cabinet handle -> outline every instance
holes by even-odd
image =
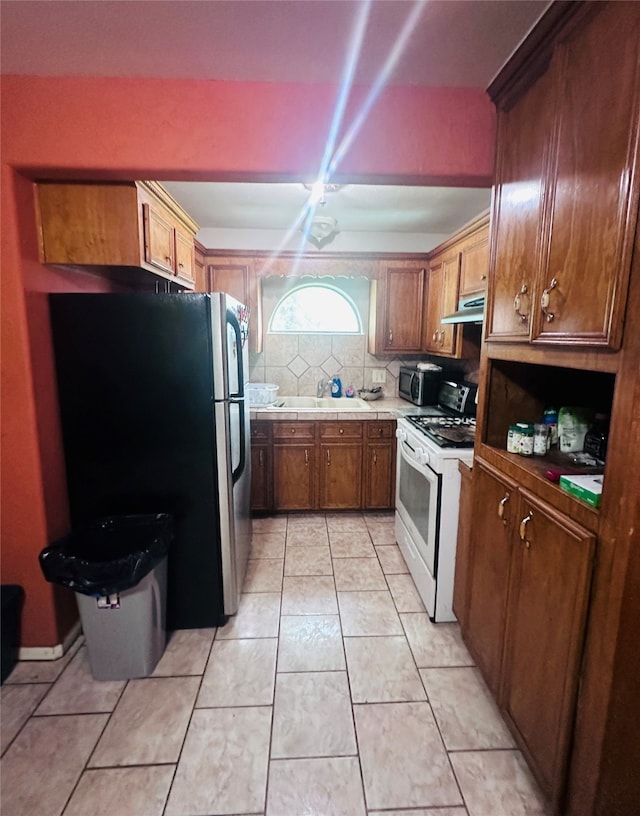
[[[527,285],[523,283],[519,291],[514,298],[514,310],[519,317],[522,322],[526,322],[528,318],[528,313],[520,311],[521,301],[521,296],[526,295],[528,296],[528,292]]]
[[[540,300],[541,309],[548,323],[549,322],[553,321],[555,315],[546,308],[549,306],[550,299],[549,294],[557,285],[557,279],[553,278],[546,289],[544,289]]]
[[[185,265],[181,262],[178,263],[179,268],[183,268],[184,266]]]
[[[305,449],[305,464],[308,468],[309,460],[308,451],[309,450]]]
[[[432,340],[435,344],[436,343],[438,335],[438,331],[435,331],[432,336]]]
[[[530,548],[530,541],[526,538],[527,526],[532,519],[534,514],[530,510],[526,517],[521,521],[519,531],[520,538],[525,544],[527,548]]]
[[[170,263],[171,261],[171,256],[167,255],[166,257],[165,255],[165,260]]]
[[[506,526],[507,521],[504,517],[505,507],[510,498],[510,493],[506,492],[504,496],[500,501],[498,507],[498,516]]]
[[[486,274],[482,274],[480,278],[481,281],[483,281],[487,279],[487,275]]]
[[[377,453],[376,449],[373,449],[373,463],[374,465],[377,464]]]
[[[441,330],[439,333],[440,335],[439,346],[442,347],[444,346],[445,330]]]
[[[393,332],[391,328],[389,331],[389,342],[393,342]]]
[[[259,463],[260,467],[263,467],[264,461],[264,457],[263,452],[261,449],[259,452]]]
[[[330,466],[331,464],[331,460],[330,451],[331,450],[327,449],[327,466]]]

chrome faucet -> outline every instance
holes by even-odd
[[[329,390],[330,386],[330,381],[323,379],[319,379],[317,386],[317,397],[320,398],[324,397],[325,392]]]

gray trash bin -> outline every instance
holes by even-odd
[[[162,655],[166,644],[167,569],[168,551],[173,539],[173,519],[168,513],[106,517],[86,526],[48,547],[40,555],[40,563],[46,579],[75,590],[92,673],[97,680],[121,680],[149,676]]]
[[[167,556],[160,563],[133,588],[108,596],[94,597],[76,593],[82,626],[86,641],[90,666],[93,677],[98,680],[120,680],[150,676],[165,650],[166,641],[166,610]]]

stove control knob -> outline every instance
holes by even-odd
[[[406,441],[407,439],[407,432],[400,428],[396,428],[396,438],[400,440],[401,441]]]
[[[430,460],[429,453],[424,449],[420,447],[416,447],[415,452],[416,457],[418,462],[423,465],[428,465]]]

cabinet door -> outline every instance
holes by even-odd
[[[250,268],[248,262],[238,261],[215,262],[207,264],[207,291],[212,291],[226,292],[240,302],[249,305]]]
[[[184,234],[177,229],[175,233],[176,249],[176,275],[185,280],[191,282],[195,281],[195,259],[194,242],[192,238]]]
[[[420,352],[421,346],[424,288],[425,268],[386,267],[384,271],[383,302],[384,318],[382,322],[383,335],[381,339],[380,352]]]
[[[265,512],[271,510],[270,489],[272,483],[271,474],[271,463],[270,448],[265,445],[252,445],[251,450],[251,483],[250,506],[252,511]]]
[[[620,347],[633,238],[637,216],[637,187],[633,196],[633,171],[640,121],[640,3],[613,3],[604,5],[579,32],[560,46],[552,69],[558,81],[560,100],[556,149],[551,170],[550,211],[538,311],[533,328],[533,339],[540,342]]]
[[[440,318],[457,310],[458,306],[458,300],[460,273],[460,252],[443,259],[443,269],[440,314]],[[460,326],[452,324],[440,324],[440,337],[439,346],[441,355],[456,356],[460,337]]]
[[[486,314],[486,340],[491,341],[529,340],[532,306],[536,299],[542,223],[542,208],[545,192],[545,170],[549,136],[551,132],[554,100],[551,90],[551,78],[545,73],[535,83],[510,109],[498,112],[496,171],[496,183],[493,207],[491,234],[492,248]]]
[[[432,261],[429,269],[426,302],[425,322],[423,346],[425,351],[437,354],[439,350],[441,307],[441,294],[444,283],[444,272],[442,258]]]
[[[486,230],[482,238],[469,244],[463,248],[461,256],[460,279],[460,295],[468,295],[486,290],[489,267],[489,247],[488,230]]]
[[[459,622],[463,636],[466,635],[467,626],[469,595],[469,588],[471,575],[470,566],[470,545],[472,510],[472,470],[465,462],[459,461],[458,468],[461,475],[461,480],[456,555],[454,588],[453,593],[453,610]]]
[[[522,489],[515,539],[507,621],[501,700],[505,715],[510,722],[545,794],[556,803],[562,792],[570,737],[572,729],[595,541],[595,536]]]
[[[389,509],[394,507],[396,474],[395,467],[395,431],[396,425],[395,421],[383,421],[369,421],[364,424],[366,431],[366,440],[364,450],[364,484],[363,507],[367,509]]]
[[[316,448],[316,424],[312,422],[273,422],[272,435],[274,441],[273,456],[273,489],[274,509],[279,510],[293,510],[314,509],[316,505],[315,497]]]
[[[490,689],[497,696],[500,685],[503,645],[511,562],[512,536],[516,519],[517,485],[477,459],[474,463],[474,479],[470,544],[470,582],[466,634],[467,643]]]
[[[165,272],[175,273],[175,231],[172,223],[158,210],[148,204],[143,204],[144,224],[144,234],[145,262]]]
[[[430,353],[443,356],[455,356],[457,352],[460,329],[457,325],[442,324],[441,319],[444,315],[456,311],[458,303],[459,273],[460,267],[460,253],[456,252],[448,257],[436,259],[430,267],[428,277],[426,316],[423,346],[424,350]]]
[[[354,443],[350,444],[320,444],[320,464],[319,507],[323,509],[359,509],[362,505],[361,493],[362,489],[362,443]]]
[[[307,445],[281,445],[275,444],[273,450],[274,507],[275,511],[286,510],[307,510],[315,508],[314,471],[316,466],[315,457],[315,447],[312,443]]]

